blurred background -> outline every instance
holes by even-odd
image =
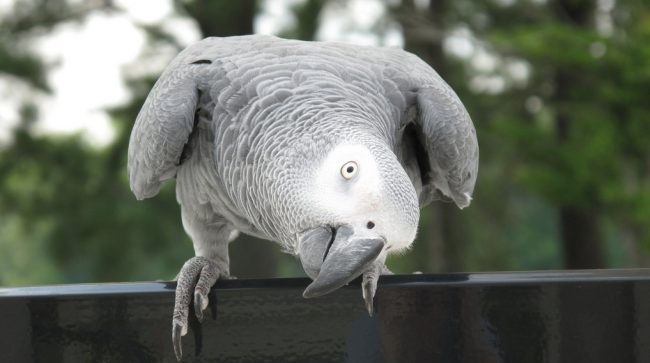
[[[158,197],[137,203],[129,189],[126,174],[126,153],[130,130],[143,100],[165,65],[185,46],[204,37],[262,33],[307,40],[341,40],[355,43],[403,47],[429,62],[457,92],[475,122],[481,150],[480,172],[472,206],[460,212],[452,204],[436,203],[423,210],[419,235],[411,252],[389,259],[389,266],[397,273],[462,271],[650,267],[650,7],[646,1],[624,0],[360,0],[158,1],[0,0],[0,285],[172,279],[194,251],[182,228],[172,182],[168,182]],[[238,278],[304,275],[295,258],[281,254],[276,244],[243,236],[231,245],[231,271]]]

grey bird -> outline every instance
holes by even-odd
[[[128,170],[131,189],[139,200],[156,196],[163,181],[176,177],[176,193],[184,228],[192,240],[196,256],[186,262],[178,275],[171,337],[178,360],[182,356],[181,337],[187,333],[189,307],[193,299],[197,319],[202,320],[210,289],[218,279],[229,279],[228,245],[240,232],[278,242],[285,252],[298,256],[307,275],[314,280],[303,293],[306,298],[328,294],[362,274],[362,295],[370,315],[379,275],[390,273],[384,264],[387,254],[407,251],[416,236],[420,208],[437,199],[447,198],[463,209],[470,204],[478,169],[478,144],[473,123],[457,95],[432,68],[416,56],[400,49],[360,46],[331,42],[304,42],[256,35],[205,39],[184,49],[167,67],[147,97],[131,133],[128,155]]]

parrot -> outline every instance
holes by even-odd
[[[188,314],[192,302],[197,320],[202,321],[210,290],[217,280],[230,278],[228,246],[240,232],[278,243],[283,251],[296,256],[311,281],[302,294],[306,299],[328,294],[361,276],[362,299],[371,316],[379,276],[391,273],[385,264],[387,255],[405,253],[415,240],[421,208],[436,200],[453,202],[461,209],[470,205],[478,171],[479,150],[474,124],[458,96],[433,68],[415,55],[397,47],[380,47],[339,42],[288,40],[266,34],[207,38],[185,48],[169,63],[149,93],[135,121],[128,145],[128,175],[131,190],[139,201],[157,195],[164,180],[173,179],[183,227],[193,244],[195,256],[186,261],[178,273],[172,322],[172,342],[177,360],[182,358],[181,338],[188,332]]]

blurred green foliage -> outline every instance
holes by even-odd
[[[406,0],[392,3],[375,31],[382,34],[382,24],[399,24],[407,48],[433,65],[458,93],[475,121],[481,148],[481,168],[473,205],[462,212],[447,203],[437,203],[423,210],[419,236],[411,252],[390,259],[390,266],[397,272],[427,271],[557,269],[583,267],[649,267],[650,245],[650,102],[650,8],[642,1],[619,1],[606,8],[596,0],[501,1],[432,0],[427,4]],[[21,121],[8,144],[0,146],[0,285],[104,281],[170,279],[193,253],[189,239],[182,230],[173,183],[167,183],[158,197],[137,203],[129,190],[126,175],[126,154],[129,132],[139,108],[156,78],[129,81],[134,98],[126,105],[110,110],[117,134],[114,143],[104,148],[91,147],[79,136],[39,136],[33,131],[39,115],[30,100],[21,106]],[[30,87],[35,92],[50,92],[46,75],[50,69],[29,48],[33,37],[66,22],[79,21],[94,11],[120,11],[109,2],[24,1],[17,1],[14,10],[0,20],[0,74]],[[194,1],[177,1],[176,12],[194,19],[204,36],[252,33],[254,18],[262,6],[254,1]],[[296,276],[303,273],[294,258],[281,254],[274,244],[243,237],[232,245],[232,273],[240,277]],[[342,5],[338,1],[306,0],[291,8],[296,20],[279,34],[287,37],[310,40],[317,34],[325,7]],[[145,25],[150,47],[167,46],[179,47],[172,35],[156,25]],[[457,56],[444,45],[461,30],[473,44],[474,57]],[[483,69],[474,65],[479,50],[497,62],[495,67]],[[527,77],[523,81],[512,73],[513,66],[524,67]],[[480,85],[488,79],[502,85],[495,91]]]

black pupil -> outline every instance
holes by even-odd
[[[371,221],[370,220],[367,224],[367,228],[370,229],[374,228],[375,224]]]
[[[354,172],[354,167],[352,166],[348,166],[346,170],[348,172],[346,173],[350,173]]]

